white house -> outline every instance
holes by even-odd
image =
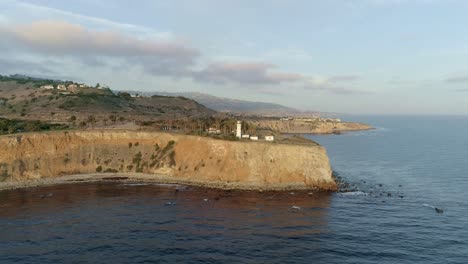
[[[207,129],[207,132],[210,134],[221,134],[221,130],[220,130],[216,128],[210,127],[211,128]]]
[[[243,134],[242,137],[242,139],[249,139],[250,137],[251,136],[247,134]]]
[[[79,87],[82,88],[86,88],[88,86],[84,84],[80,84]]]
[[[45,85],[40,87],[43,89],[50,90],[54,89],[54,86],[52,85]]]
[[[265,141],[274,141],[274,136],[265,136]]]
[[[250,140],[257,141],[258,140],[258,136],[252,136],[251,135]]]
[[[57,89],[59,90],[66,91],[67,89],[65,85],[57,85]]]

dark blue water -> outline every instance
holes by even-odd
[[[0,263],[273,263],[468,263],[468,117],[359,117],[354,119],[377,126],[378,130],[337,135],[311,137],[327,148],[334,169],[359,192],[330,194],[300,192],[284,193],[230,192],[175,186],[110,183],[68,185],[0,192]],[[433,207],[443,208],[444,213],[437,213]]]

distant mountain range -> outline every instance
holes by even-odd
[[[318,115],[321,113],[309,111],[305,112],[289,107],[274,103],[260,102],[249,101],[212,96],[208,94],[196,92],[145,92],[125,91],[133,94],[138,93],[139,95],[146,96],[156,95],[169,96],[182,96],[194,100],[203,105],[209,108],[219,112],[249,115],[255,115],[269,117],[276,116],[274,117],[283,116],[305,116]]]

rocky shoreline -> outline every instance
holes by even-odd
[[[95,183],[116,182],[142,184],[174,184],[199,187],[211,189],[232,190],[259,191],[287,191],[296,190],[319,191],[324,191],[317,188],[306,188],[302,185],[292,184],[278,184],[269,186],[246,184],[229,182],[215,182],[199,181],[191,179],[176,179],[163,175],[148,174],[136,173],[132,174],[112,173],[95,173],[93,174],[85,174],[69,175],[52,178],[45,178],[23,181],[12,181],[0,182],[0,191],[19,189],[34,188],[57,185],[83,183]]]

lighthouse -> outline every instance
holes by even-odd
[[[242,125],[241,121],[237,121],[236,137],[239,138],[243,137],[242,136]]]

